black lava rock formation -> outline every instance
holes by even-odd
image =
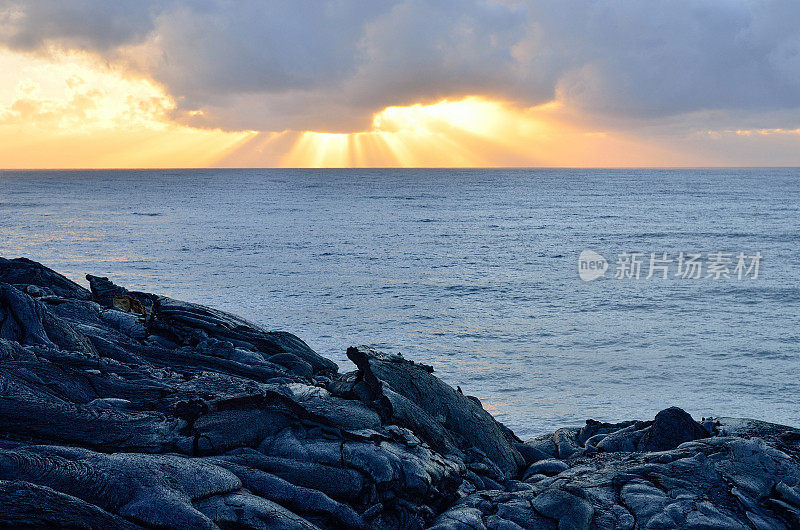
[[[665,409],[652,420],[611,424],[588,420],[585,426],[559,430],[524,443],[482,408],[479,401],[451,388],[432,374],[433,368],[362,346],[346,350],[357,370],[344,373],[289,332],[271,332],[229,313],[148,293],[127,290],[104,278],[88,276],[90,291],[32,260],[0,258],[0,527],[139,528],[323,528],[558,529],[653,528],[751,529],[800,528],[800,430],[753,420],[718,418],[697,422],[679,408]]]

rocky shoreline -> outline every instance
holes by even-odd
[[[360,346],[346,351],[356,370],[344,371],[289,333],[271,332],[229,313],[148,293],[127,290],[104,278],[88,276],[89,290],[34,261],[0,259],[0,527],[144,528],[346,528],[535,529],[643,528],[765,529],[800,528],[800,429],[747,419],[715,418],[696,421],[679,408],[667,408],[651,420],[611,424],[592,421],[523,442],[482,408],[480,402],[438,380],[432,367]]]

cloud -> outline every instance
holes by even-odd
[[[57,58],[37,59],[22,58],[12,52],[0,51],[0,71],[16,71],[16,85],[13,91],[0,97],[0,126],[13,126],[20,130],[29,130],[36,128],[50,132],[82,133],[88,130],[151,129],[165,129],[169,124],[168,115],[173,105],[172,101],[156,86],[145,80],[127,78],[115,70],[98,68],[90,59],[80,54],[66,54]]]
[[[593,110],[649,116],[661,116],[701,110],[720,109],[767,110],[800,105],[798,49],[800,26],[786,22],[800,19],[800,4],[788,1],[753,1],[699,2],[684,0],[672,0],[660,2],[588,2],[545,12],[539,23],[545,33],[544,41],[555,42],[556,34],[569,35],[569,43],[561,41],[556,54],[574,67],[559,78],[559,87],[565,97]]]
[[[732,115],[744,118],[751,128],[796,128],[798,123],[783,123],[786,109],[795,117],[800,103],[800,3],[793,0],[731,0],[719,2],[614,0],[505,0],[410,0],[226,1],[111,2],[92,0],[54,2],[31,0],[24,2],[0,1],[0,43],[15,50],[42,53],[61,48],[86,50],[160,83],[175,100],[174,119],[196,126],[268,131],[295,130],[348,131],[368,129],[373,114],[386,107],[478,94],[530,107],[556,98],[596,119],[638,126],[671,123],[701,128],[725,128]]]
[[[62,2],[54,2],[46,0],[0,1],[0,37],[6,45],[16,50],[36,51],[54,42],[70,48],[91,49],[103,53],[108,53],[120,45],[141,40],[151,31],[153,18],[157,12],[158,1],[150,0],[138,0],[134,2],[108,2],[93,0],[69,0]]]

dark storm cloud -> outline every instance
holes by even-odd
[[[0,40],[13,49],[40,52],[49,46],[88,49],[113,62],[123,62],[162,83],[179,103],[178,118],[200,125],[269,130],[288,128],[330,130],[365,128],[372,112],[386,106],[478,93],[535,105],[558,96],[588,113],[620,119],[653,120],[685,115],[697,117],[707,111],[746,115],[774,116],[776,110],[800,108],[800,3],[793,0],[660,1],[620,0],[529,1],[409,0],[395,2],[335,0],[325,1],[223,1],[111,2],[86,0],[57,2],[0,2]],[[203,109],[202,115],[183,112]]]

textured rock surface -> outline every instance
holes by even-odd
[[[588,420],[583,427],[562,429],[523,443],[482,409],[478,401],[452,389],[433,375],[433,368],[364,347],[347,349],[357,370],[344,373],[292,334],[268,331],[239,317],[207,307],[122,288],[107,279],[88,275],[91,291],[32,261],[0,259],[0,527],[159,528],[627,528],[800,528],[800,430],[753,420],[721,418],[697,422],[679,408],[665,409],[652,420],[610,424]]]

